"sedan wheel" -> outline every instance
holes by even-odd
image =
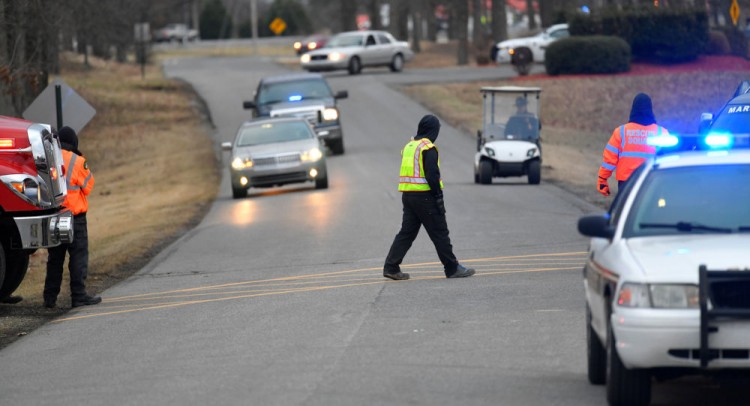
[[[350,61],[348,66],[348,70],[349,74],[353,75],[355,74],[359,74],[361,70],[361,63],[358,57],[354,56],[356,57],[352,57]]]
[[[396,54],[393,58],[392,62],[390,66],[390,70],[393,72],[401,72],[403,68],[404,64],[403,56],[400,54]]]

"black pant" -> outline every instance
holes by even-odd
[[[403,214],[401,229],[395,238],[390,249],[384,265],[384,272],[393,273],[399,272],[401,262],[417,236],[421,225],[424,226],[435,247],[440,260],[443,264],[446,275],[452,275],[458,267],[458,262],[453,253],[445,215],[439,212],[435,199],[430,192],[402,192]]]
[[[72,298],[80,298],[86,295],[85,284],[85,280],[87,276],[88,264],[88,247],[87,222],[85,213],[74,216],[73,222],[74,240],[69,244],[63,244],[48,249],[48,254],[47,271],[44,290],[43,294],[45,299],[55,301],[60,291],[63,274],[63,269],[66,252],[70,255],[68,267],[70,275],[70,288]]]

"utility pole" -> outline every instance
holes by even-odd
[[[258,47],[257,43],[258,39],[258,23],[257,4],[257,0],[251,0],[251,22],[252,34],[253,54],[256,55],[258,54]]]

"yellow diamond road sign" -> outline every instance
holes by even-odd
[[[733,0],[729,10],[730,12],[730,16],[734,25],[737,26],[740,13],[740,8],[738,3],[737,0]]]
[[[277,17],[270,23],[269,27],[274,33],[274,34],[278,35],[280,34],[286,29],[287,25],[283,19]]]

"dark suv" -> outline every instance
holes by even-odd
[[[743,81],[737,88],[733,97],[716,115],[709,113],[703,113],[701,120],[699,131],[708,147],[750,148],[750,81]]]
[[[348,98],[348,91],[340,91],[334,94],[323,76],[319,74],[305,73],[281,75],[263,78],[259,83],[252,101],[244,101],[243,108],[254,110],[254,117],[303,117],[313,126],[316,134],[335,155],[344,154],[343,135],[339,111],[336,104],[338,99]]]

